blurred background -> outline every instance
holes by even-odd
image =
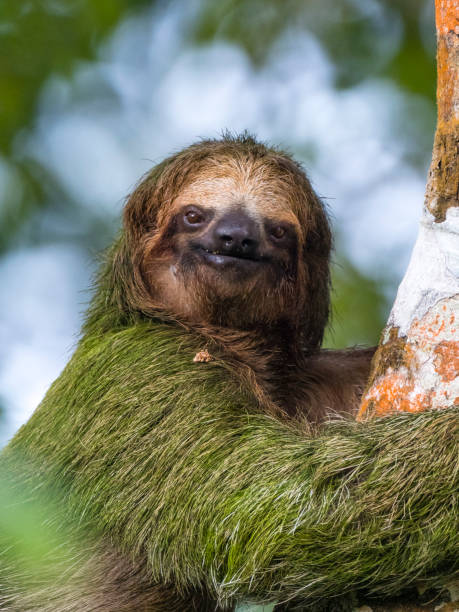
[[[225,128],[237,132],[247,129],[263,140],[283,146],[303,162],[315,188],[327,204],[335,230],[333,317],[325,345],[376,344],[405,268],[416,236],[435,125],[435,37],[433,0],[20,0],[4,0],[0,5],[0,419],[0,442],[4,442],[26,420],[74,350],[98,255],[116,233],[124,199],[142,174],[168,154],[203,137],[218,137]]]

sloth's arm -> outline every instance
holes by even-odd
[[[457,504],[457,410],[386,418],[370,424],[343,423],[327,425],[314,438],[306,438],[287,425],[258,413],[254,400],[242,390],[222,362],[192,363],[200,341],[173,326],[141,324],[99,337],[85,339],[30,421],[13,440],[7,453],[19,450],[49,467],[47,475],[67,488],[77,511],[126,551],[148,555],[154,580],[173,583],[184,589],[203,584],[221,600],[260,597],[280,600],[285,597],[322,598],[357,589],[391,594],[419,579],[444,581],[454,570],[453,560],[457,558]]]
[[[296,372],[294,382],[296,401],[296,414],[305,415],[308,422],[318,424],[334,416],[340,415],[352,418],[357,413],[363,393],[369,377],[371,361],[376,347],[370,348],[355,348],[334,350],[328,349],[322,349],[305,361],[303,367]]]

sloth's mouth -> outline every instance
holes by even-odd
[[[252,255],[248,256],[242,252],[235,250],[228,252],[224,252],[220,250],[212,250],[202,246],[198,246],[196,249],[204,260],[212,264],[219,266],[227,264],[244,265],[259,264],[261,261],[261,257],[256,257]]]

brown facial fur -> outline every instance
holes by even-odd
[[[320,345],[329,310],[329,274],[328,263],[331,244],[331,236],[325,211],[300,167],[287,156],[257,143],[250,138],[203,142],[188,148],[157,167],[142,182],[128,201],[124,217],[127,256],[133,273],[128,288],[130,306],[144,312],[165,310],[192,323],[219,325],[237,329],[280,325],[313,351]],[[262,234],[266,223],[287,223],[295,233],[298,247],[292,267],[295,273],[274,276],[267,267],[258,274],[237,279],[227,278],[205,266],[184,273],[182,269],[176,269],[177,255],[185,246],[186,238],[176,234],[170,220],[190,203],[214,212],[217,218],[230,209],[239,207],[249,214],[259,225]]]
[[[263,184],[256,174],[249,179],[236,175],[225,178],[205,178],[201,176],[182,191],[173,203],[171,220],[176,230],[168,236],[168,228],[152,240],[152,245],[147,257],[145,273],[158,298],[163,301],[165,308],[194,322],[209,323],[243,329],[261,324],[272,325],[281,320],[292,322],[300,318],[297,286],[302,287],[303,266],[299,266],[297,241],[302,249],[302,233],[297,219],[290,211],[281,209],[285,202],[279,197],[279,204],[270,201]],[[196,248],[210,241],[215,228],[230,215],[243,218],[252,225],[258,239],[257,257],[262,260],[238,259],[218,266],[210,265],[203,260]],[[290,249],[274,245],[267,235],[266,227],[273,223],[278,228],[280,223],[290,229],[292,245]],[[182,218],[190,203],[206,215],[205,227],[182,229]]]

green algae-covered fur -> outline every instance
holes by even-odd
[[[49,468],[48,473],[65,488],[70,475],[72,499],[80,513],[93,517],[97,528],[126,550],[147,555],[153,580],[175,583],[184,590],[204,584],[220,601],[255,598],[278,600],[296,596],[312,601],[358,589],[370,593],[395,593],[416,581],[443,582],[450,576],[457,553],[457,411],[391,417],[369,424],[328,424],[321,433],[312,439],[257,411],[256,402],[235,383],[222,363],[193,364],[193,357],[201,345],[200,338],[171,325],[151,322],[139,324],[83,341],[61,377],[55,382],[41,406],[9,447]]]

